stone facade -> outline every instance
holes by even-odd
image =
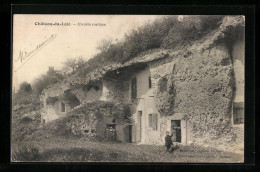
[[[129,102],[129,90],[130,92],[129,86],[129,82],[127,81],[123,81],[113,80],[105,78],[103,80],[102,78],[103,86],[103,90],[102,95],[99,100],[108,101],[125,102]]]

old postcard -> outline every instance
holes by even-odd
[[[11,162],[145,162],[218,163],[244,163],[244,89],[245,47],[245,16],[201,15],[35,15],[14,14],[13,19],[13,48],[12,97],[11,154]]]

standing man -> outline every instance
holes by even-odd
[[[173,146],[172,139],[171,138],[173,134],[171,134],[171,136],[169,131],[166,131],[165,144],[166,148],[166,152],[171,152],[172,150],[171,149],[172,144]]]

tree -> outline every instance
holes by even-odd
[[[65,74],[70,72],[75,73],[75,72],[78,73],[82,74],[83,71],[86,64],[86,62],[83,58],[83,56],[82,58],[81,56],[76,58],[65,60],[67,61],[63,62],[63,66],[64,65],[62,70]]]
[[[80,68],[84,66],[86,61],[80,56],[81,57],[79,57],[76,59],[77,61],[76,60],[77,68]]]
[[[31,93],[32,89],[30,84],[26,82],[22,82],[20,85],[20,87],[19,91],[22,92]]]
[[[77,70],[80,75],[83,75],[84,73],[84,68],[86,64],[86,62],[82,57],[78,57],[77,60]]]
[[[77,67],[77,59],[70,59],[72,58],[68,59],[64,62],[63,63],[65,72],[66,71],[67,71],[71,69],[72,69],[72,72],[74,72]]]
[[[102,52],[106,52],[109,48],[111,45],[113,41],[113,39],[111,38],[107,38],[109,39],[104,39],[99,42],[97,47],[96,48]]]
[[[53,69],[55,68],[50,67],[46,74],[44,75],[42,75],[34,80],[33,84],[33,88],[34,92],[38,95],[40,95],[42,91],[50,85],[54,84],[62,80],[63,80],[63,76],[57,71]]]

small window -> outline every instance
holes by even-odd
[[[150,78],[149,76],[148,80],[149,84],[149,88],[152,88],[151,76]]]
[[[137,95],[137,83],[136,78],[133,78],[131,83],[132,89],[131,90],[132,92],[131,97],[132,99],[136,99]]]
[[[233,123],[236,124],[244,124],[244,103],[242,102],[238,103],[234,103],[233,106]]]
[[[61,112],[65,112],[65,105],[62,101],[61,104]]]
[[[157,130],[157,126],[158,120],[157,114],[149,114],[148,118],[150,119],[148,119],[149,123],[149,127],[153,129],[153,130]]]

